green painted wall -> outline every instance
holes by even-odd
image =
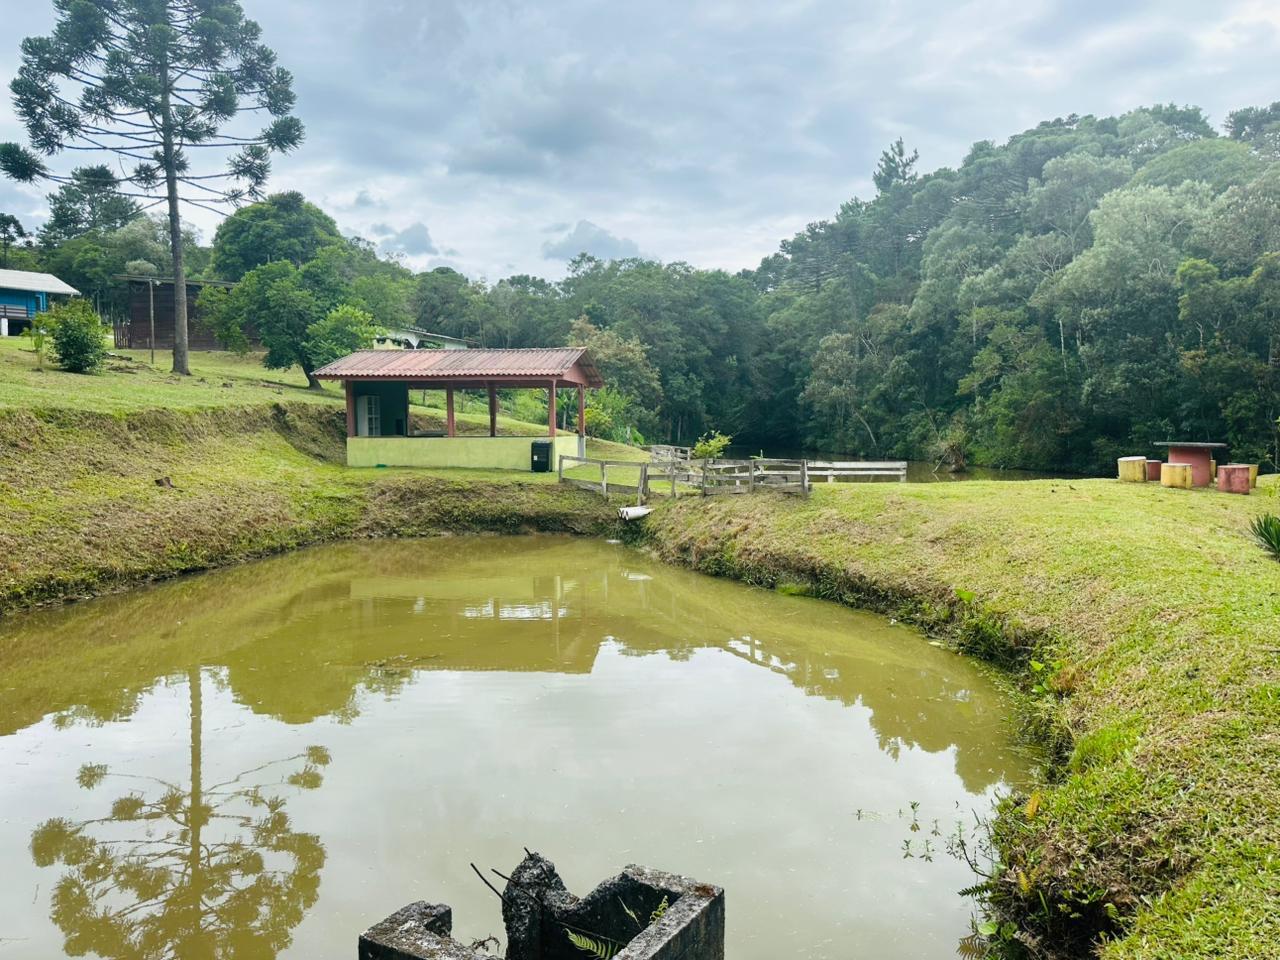
[[[386,383],[358,381],[354,383],[355,397],[374,395],[380,396],[381,433],[384,438],[402,437],[407,434],[409,419],[409,406],[408,387],[403,383]]]
[[[353,467],[399,466],[410,467],[499,469],[529,471],[531,443],[536,437],[470,437],[434,438],[383,436],[378,438],[357,437],[347,438],[347,463]],[[574,434],[559,434],[554,440],[552,472],[560,455],[578,456],[578,437]]]

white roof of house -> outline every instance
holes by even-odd
[[[0,289],[9,289],[71,295],[78,295],[79,291],[50,274],[16,270],[0,269]]]

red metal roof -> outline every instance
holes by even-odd
[[[370,350],[358,351],[328,364],[315,372],[316,378],[335,380],[377,380],[459,382],[492,380],[513,381],[546,381],[552,378],[599,388],[604,384],[584,347],[559,348],[436,350]]]

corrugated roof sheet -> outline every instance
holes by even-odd
[[[604,386],[584,347],[560,348],[437,350],[369,350],[359,351],[335,361],[316,371],[315,376],[324,379],[365,379],[458,381],[492,379],[545,379],[565,377],[576,364],[591,387]]]
[[[7,269],[0,269],[0,289],[12,289],[35,292],[41,292],[77,296],[80,292],[51,274]]]

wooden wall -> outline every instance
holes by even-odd
[[[148,283],[140,281],[129,281],[128,323],[116,328],[116,347],[146,350],[150,345],[150,331]],[[172,349],[174,332],[174,283],[160,281],[155,284],[154,297],[155,321],[155,349]],[[200,313],[196,302],[202,287],[200,283],[187,283],[188,330],[189,350],[219,350],[224,348],[208,327],[200,322]],[[257,338],[250,335],[251,344],[258,346]]]

